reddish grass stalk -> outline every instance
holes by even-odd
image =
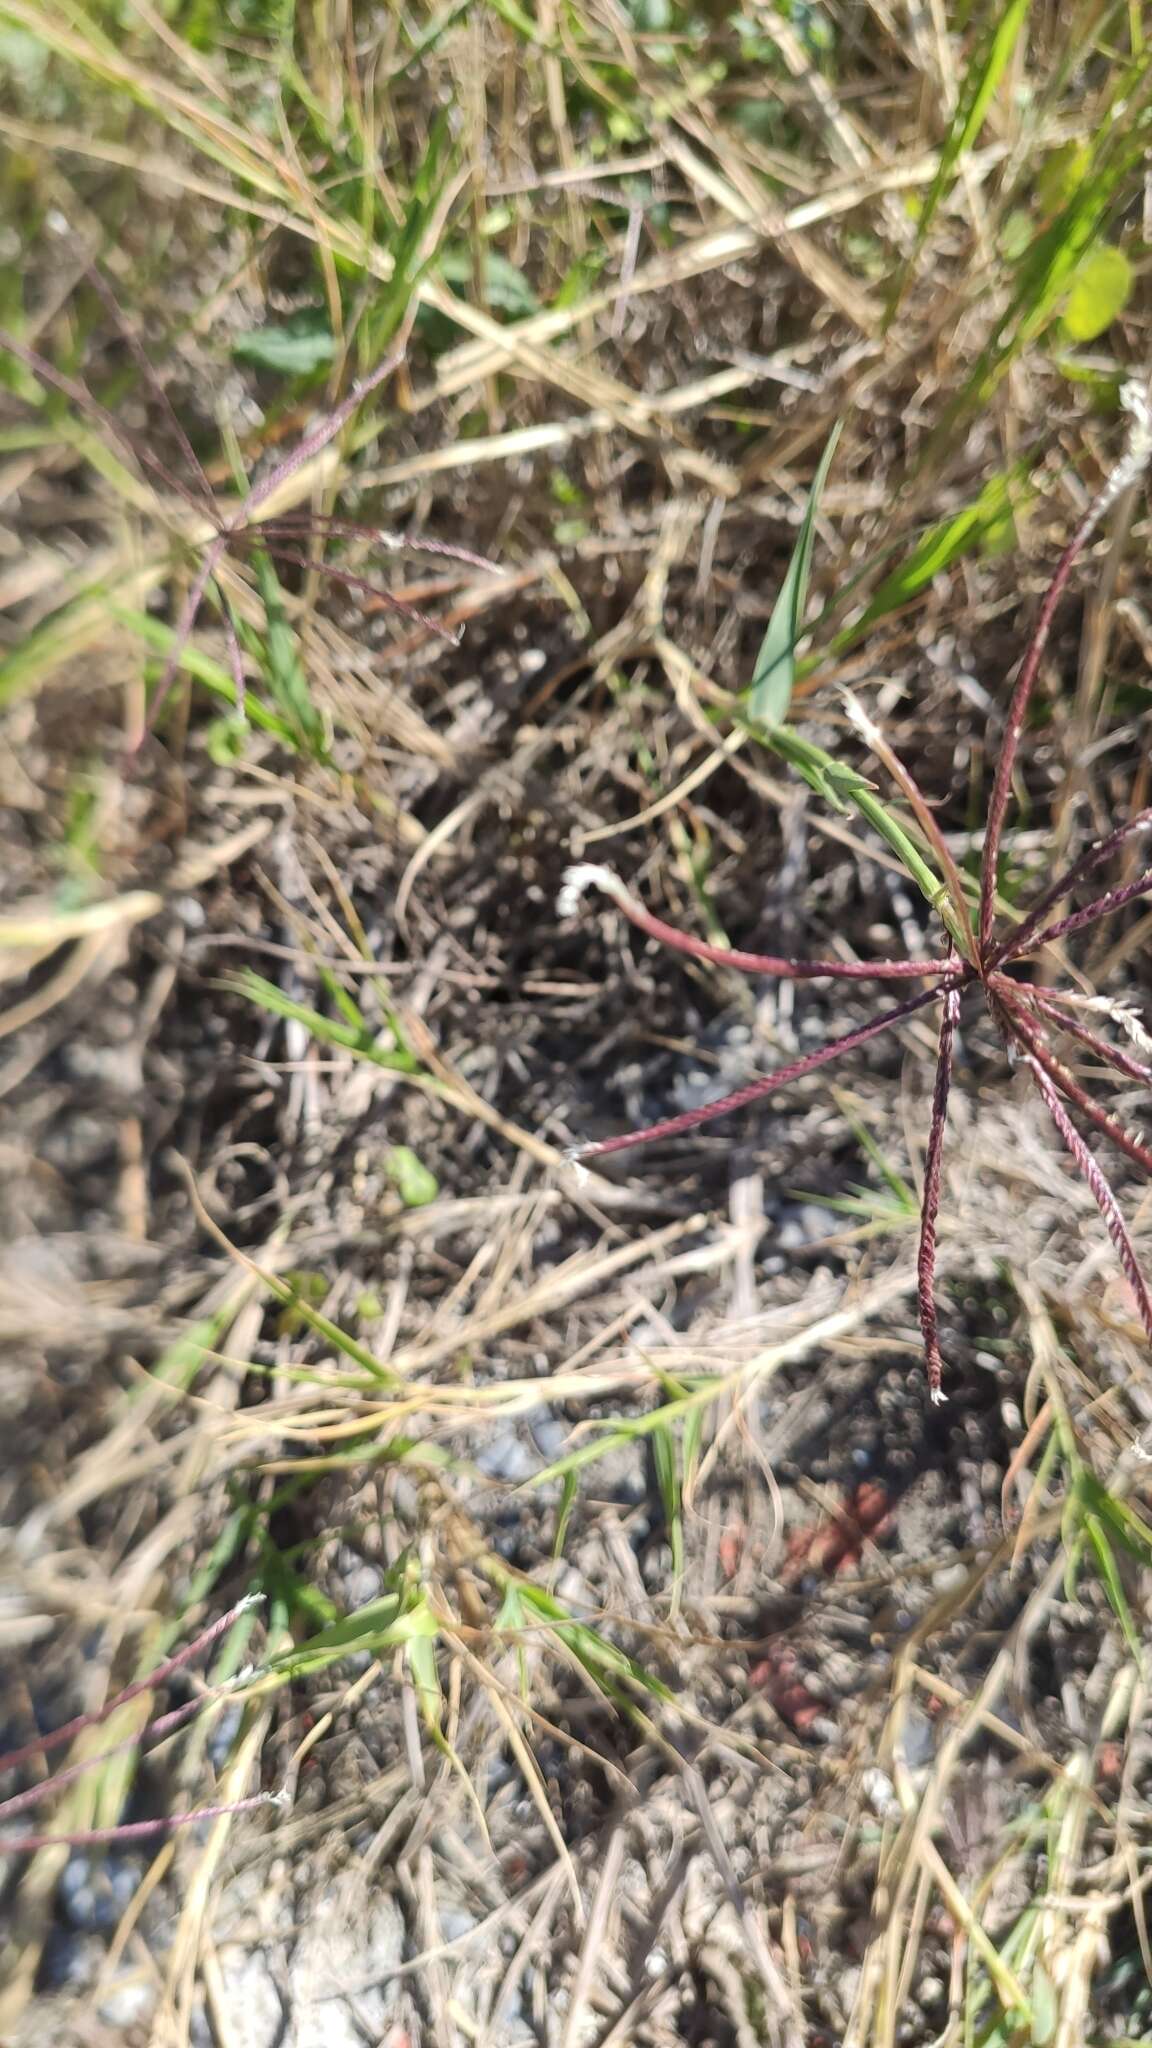
[[[912,774],[889,745],[877,724],[848,693],[849,718],[905,797],[940,868],[956,922],[955,943],[970,961],[974,955],[974,941],[968,901],[960,871],[928,802]]]
[[[1039,932],[1031,943],[1038,950],[1047,944],[1063,938],[1126,906],[1130,902],[1152,891],[1152,869],[1147,869],[1131,883],[1113,889],[1094,902],[1066,916]]]
[[[193,630],[209,579],[232,541],[253,523],[252,515],[287,481],[336,438],[361,404],[399,365],[405,355],[413,308],[391,349],[369,374],[355,383],[345,399],[249,490],[230,520],[222,523],[206,554],[184,605],[144,731],[129,753],[136,753],[155,724],[175,680],[181,657]]]
[[[135,332],[123,316],[113,293],[95,264],[86,268],[85,276],[104,306],[117,331],[125,342],[147,387],[159,404],[169,424],[190,474],[196,478],[205,498],[211,500],[212,490],[210,481],[193,447],[164,385]]]
[[[328,515],[296,511],[276,515],[275,519],[260,524],[261,533],[283,532],[286,537],[315,536],[322,535],[373,542],[390,554],[423,553],[476,568],[487,573],[500,574],[499,566],[489,558],[455,544],[418,536],[407,535],[377,526],[346,520]]]
[[[236,693],[236,709],[239,716],[244,717],[246,703],[246,685],[243,666],[243,657],[231,612],[226,601],[221,600],[221,617],[228,655]]]
[[[73,1848],[126,1843],[166,1834],[192,1824],[240,1814],[260,1808],[283,1803],[278,1793],[263,1792],[237,1801],[203,1807],[185,1813],[138,1822],[117,1824],[56,1834],[49,1833],[11,1838],[0,1836],[0,1851],[7,1855],[35,1853],[56,1846]]]
[[[1020,925],[993,950],[986,964],[992,968],[1037,948],[1035,936],[1048,912],[1068,897],[1075,888],[1137,832],[1152,827],[1152,807],[1141,812],[1086,851],[1076,863],[1057,878],[1036,900]]]
[[[84,382],[59,371],[48,359],[0,329],[0,349],[13,355],[35,374],[38,379],[68,398],[78,411],[96,420],[131,458],[151,470],[172,493],[200,512],[208,509],[201,496],[176,476],[146,444],[138,447],[112,413],[103,407]]]
[[[11,1771],[34,1757],[43,1756],[68,1743],[91,1728],[101,1725],[119,1709],[139,1697],[158,1688],[173,1674],[187,1665],[228,1631],[238,1618],[263,1602],[264,1595],[254,1594],[245,1597],[152,1672],[128,1686],[98,1708],[80,1715],[58,1728],[32,1739],[17,1749],[0,1756],[0,1768]]]
[[[391,347],[372,371],[355,383],[343,401],[336,407],[250,490],[241,507],[235,524],[250,523],[252,513],[270,498],[280,486],[329,445],[339,434],[361,405],[401,364],[406,353],[409,333],[415,310],[414,306]]]
[[[209,1689],[149,1723],[138,1733],[134,1733],[110,1748],[58,1771],[20,1792],[0,1801],[0,1823],[18,1812],[36,1807],[82,1776],[101,1767],[116,1756],[135,1749],[145,1742],[158,1743],[199,1714],[214,1700],[225,1695],[227,1687]],[[7,1767],[7,1760],[0,1756],[0,1766]]]
[[[942,1367],[935,1296],[935,1271],[942,1160],[953,1059],[954,1042],[960,1007],[960,990],[953,985],[944,994],[925,1168],[918,1253],[918,1308],[931,1401],[938,1404],[947,1399],[942,1390]]]
[[[166,662],[143,728],[129,751],[129,758],[138,753],[148,733],[152,731],[175,682],[181,658],[192,633],[209,583],[227,551],[230,535],[222,530],[208,545],[183,605],[173,633],[173,639]]]
[[[781,979],[892,980],[945,976],[956,969],[948,959],[931,961],[849,962],[830,960],[796,960],[721,947],[681,931],[648,911],[611,870],[590,864],[579,864],[566,870],[560,901],[561,915],[571,912],[586,887],[595,887],[610,898],[636,928],[666,947],[695,959],[749,974],[770,975]]]
[[[1031,1053],[1025,1053],[1024,1058],[1051,1118],[1091,1192],[1108,1230],[1121,1265],[1135,1298],[1140,1319],[1147,1334],[1152,1340],[1152,1304],[1115,1194],[1095,1157],[1066,1113],[1055,1087],[1040,1063]]]
[[[1075,1038],[1117,1071],[1129,1078],[1152,1086],[1152,1066],[1138,1060],[1121,1048],[1088,1029],[1076,1018],[1067,1014],[1059,1005],[1058,997],[1032,989],[1026,991],[1028,1001],[1062,1031]]]
[[[255,527],[251,536],[270,558],[319,574],[356,593],[378,599],[403,616],[425,628],[454,646],[459,644],[461,631],[448,628],[410,604],[396,597],[386,589],[351,571],[318,558],[309,557],[264,536],[275,530]]]
[[[1052,1082],[1097,1128],[1148,1173],[1152,1176],[1152,1150],[1128,1133],[1120,1123],[1091,1096],[1044,1042],[1043,1035],[1031,1023],[1022,1004],[1006,993],[1000,978],[997,994],[1010,1020],[1010,1030],[1023,1042],[1034,1059],[1042,1066]]]
[[[749,1105],[803,1077],[898,1024],[936,1000],[941,989],[933,987],[785,1067],[751,1082],[723,1099],[632,1132],[572,1148],[568,1156],[576,1162],[607,1155],[679,1135]],[[961,986],[959,977],[946,985],[946,990]]]
[[[987,963],[991,954],[1000,849],[1018,751],[1038,670],[1057,608],[1077,559],[1114,502],[1142,471],[1152,455],[1152,437],[1147,396],[1139,386],[1128,386],[1125,395],[1132,417],[1127,449],[1087,509],[1061,555],[1030,638],[1008,710],[989,810],[983,853],[979,921],[979,953]]]

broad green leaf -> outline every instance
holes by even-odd
[[[425,1206],[436,1200],[440,1190],[438,1180],[411,1148],[402,1145],[391,1148],[384,1156],[384,1168],[406,1207],[413,1208]]]
[[[799,533],[761,645],[752,679],[748,703],[750,716],[765,723],[778,724],[786,715],[795,685],[795,647],[803,634],[816,513],[843,424],[839,421],[833,427],[816,470]]]
[[[231,345],[234,358],[260,369],[291,377],[311,378],[332,362],[335,354],[335,341],[325,311],[309,307],[280,324],[272,324],[239,335]]]
[[[513,318],[525,317],[538,309],[538,299],[530,284],[521,271],[496,249],[483,247],[481,251],[481,269],[484,301],[492,308]],[[474,284],[475,268],[472,253],[468,248],[457,246],[443,250],[439,263],[441,274],[449,285],[469,291]]]
[[[1103,244],[1091,252],[1080,266],[1065,304],[1060,324],[1063,332],[1069,339],[1078,342],[1090,341],[1102,334],[1123,309],[1129,298],[1133,281],[1132,267],[1124,252],[1113,245]]]
[[[1044,215],[1053,214],[1067,203],[1083,180],[1091,161],[1091,149],[1085,141],[1079,140],[1066,142],[1048,155],[1038,177],[1035,189],[1036,201]]]

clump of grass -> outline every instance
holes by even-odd
[[[199,545],[199,561],[168,639],[165,661],[153,693],[147,720],[131,747],[134,754],[155,727],[176,680],[205,603],[213,596],[225,637],[235,710],[243,717],[247,700],[241,626],[219,582],[220,567],[228,555],[250,562],[268,621],[263,665],[288,737],[315,752],[321,748],[323,728],[287,626],[274,564],[319,575],[351,591],[373,598],[454,645],[461,634],[326,555],[330,543],[360,542],[386,555],[420,552],[496,574],[496,565],[484,556],[457,544],[405,535],[314,509],[276,510],[286,486],[338,438],[360,408],[404,363],[413,309],[409,310],[379,362],[231,507],[219,501],[163,384],[96,267],[85,272],[133,356],[145,386],[165,416],[188,474],[175,474],[145,441],[138,441],[79,378],[67,374],[12,334],[0,332],[0,346],[44,384],[62,394],[136,464],[142,478],[161,484],[204,522],[209,532]]]
[[[1102,520],[1152,460],[1152,414],[1145,389],[1130,383],[1124,394],[1130,420],[1127,446],[1086,509],[1058,562],[1026,647],[1009,705],[981,851],[978,900],[975,906],[924,792],[869,718],[853,705],[854,721],[904,797],[914,822],[913,833],[875,796],[867,783],[777,720],[787,708],[794,676],[794,650],[803,618],[815,499],[832,445],[821,466],[790,569],[768,628],[750,701],[751,723],[767,744],[795,764],[811,785],[836,802],[851,802],[882,832],[945,925],[945,952],[938,959],[848,962],[754,954],[710,943],[651,914],[611,869],[579,862],[567,871],[558,907],[571,916],[587,889],[600,890],[643,934],[688,957],[750,974],[793,980],[928,982],[929,986],[810,1053],[716,1101],[615,1137],[577,1146],[570,1155],[578,1163],[686,1133],[775,1093],[930,1007],[940,1008],[937,1063],[927,1136],[918,1255],[918,1306],[931,1400],[945,1400],[934,1281],[942,1162],[956,1034],[964,996],[979,989],[1012,1062],[1024,1068],[1103,1217],[1147,1335],[1152,1339],[1152,1300],[1113,1188],[1097,1157],[1068,1113],[1069,1104],[1148,1174],[1152,1174],[1152,1149],[1084,1088],[1053,1048],[1053,1035],[1072,1037],[1124,1078],[1152,1084],[1152,1066],[1086,1027],[1076,1013],[1077,994],[1050,984],[1041,991],[1017,980],[1010,970],[1152,891],[1152,866],[1073,911],[1059,908],[1131,838],[1152,828],[1152,808],[1140,810],[1059,874],[1008,931],[996,923],[999,865],[1017,757],[1042,656],[1073,567]]]

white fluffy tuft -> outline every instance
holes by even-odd
[[[592,888],[617,899],[624,891],[619,879],[608,867],[593,863],[581,862],[569,866],[564,872],[557,900],[558,915],[568,918],[576,913],[584,895]]]

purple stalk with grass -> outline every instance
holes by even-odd
[[[136,1822],[122,1822],[94,1828],[47,1830],[28,1834],[7,1834],[5,1824],[18,1815],[47,1804],[69,1786],[125,1752],[162,1741],[233,1689],[233,1685],[205,1686],[192,1699],[149,1720],[143,1729],[0,1800],[0,1855],[31,1854],[56,1845],[74,1848],[161,1839],[176,1829],[281,1803],[278,1794],[261,1792],[239,1800],[205,1805],[184,1812]],[[103,1725],[127,1704],[160,1690],[173,1675],[180,1673],[213,1646],[263,1596],[245,1597],[154,1669],[107,1699],[102,1705],[0,1756],[0,1777],[47,1756]]]
[[[585,891],[598,890],[644,935],[695,960],[785,980],[928,982],[927,988],[790,1064],[758,1078],[718,1101],[627,1133],[572,1148],[570,1158],[585,1162],[686,1133],[775,1093],[933,1005],[941,1010],[937,1059],[927,1138],[917,1264],[919,1318],[929,1390],[934,1403],[945,1399],[935,1289],[941,1173],[956,1033],[964,997],[978,988],[1013,1062],[1025,1071],[1106,1224],[1145,1333],[1152,1340],[1152,1301],[1114,1190],[1097,1158],[1069,1113],[1069,1106],[1150,1176],[1152,1149],[1087,1089],[1059,1056],[1052,1040],[1071,1039],[1128,1081],[1152,1084],[1152,1066],[1084,1024],[1075,1012],[1087,999],[1054,987],[1035,989],[1008,971],[1152,892],[1152,866],[1103,891],[1082,907],[1063,909],[1076,890],[1152,824],[1152,807],[1136,813],[1059,874],[1010,928],[999,929],[997,912],[998,871],[1017,758],[1045,645],[1073,568],[1106,514],[1152,460],[1152,417],[1143,387],[1127,386],[1124,396],[1131,423],[1125,451],[1096,494],[1061,555],[1038,613],[1010,699],[990,801],[982,852],[979,898],[973,919],[954,860],[921,790],[869,719],[857,711],[854,721],[908,803],[940,870],[949,952],[939,959],[871,961],[789,959],[719,947],[669,924],[642,905],[610,869],[582,862],[567,870],[558,905],[562,915],[573,915]],[[1142,1051],[1152,1050],[1130,1008],[1091,997],[1086,1002],[1109,1016]]]

